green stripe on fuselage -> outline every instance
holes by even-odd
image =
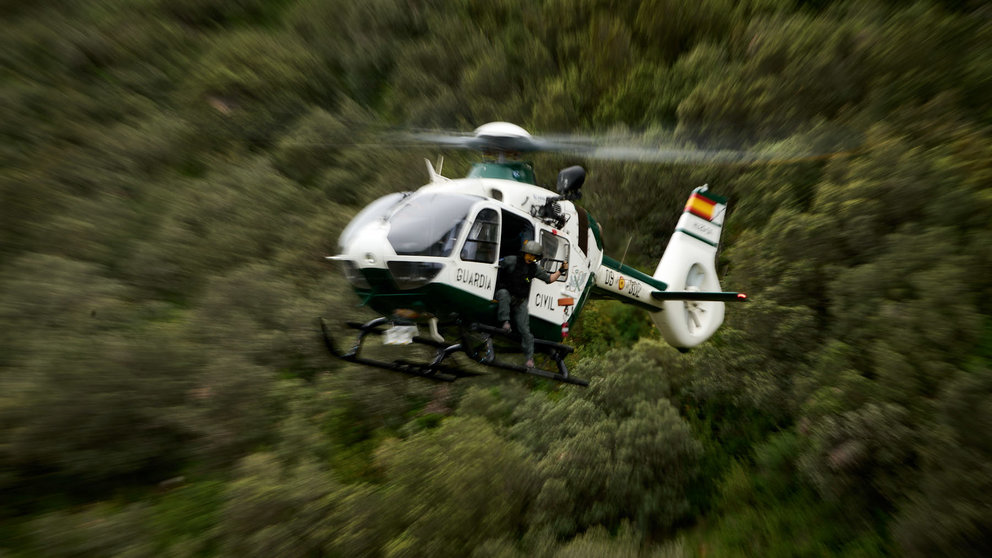
[[[683,228],[677,228],[676,231],[680,232],[711,246],[715,247],[719,246],[717,244],[702,237],[690,231]]]
[[[721,204],[727,204],[727,198],[716,194],[708,190],[704,191],[700,190],[698,191],[694,191],[693,193],[716,203]]]
[[[590,274],[589,278],[578,300],[575,304],[568,320],[569,327],[574,326],[586,302],[589,298],[594,289],[595,281],[594,275]]]
[[[594,287],[592,290],[592,299],[602,300],[606,299],[619,301],[625,304],[633,305],[649,312],[657,312],[663,309],[659,306],[654,306],[636,299],[624,296],[612,291],[607,290],[599,287]]]
[[[636,269],[625,265],[605,255],[602,257],[602,264],[611,269],[629,277],[639,280],[659,290],[667,290],[667,284],[652,277]]]

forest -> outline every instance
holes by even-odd
[[[515,558],[778,556],[991,556],[992,533],[992,7],[980,0],[529,0],[0,0],[0,557],[322,556]],[[748,149],[769,146],[814,156],[757,164],[612,162],[535,153],[538,182],[552,186],[559,169],[579,163],[589,171],[582,205],[602,225],[607,252],[651,273],[691,190],[705,183],[731,201],[717,264],[724,289],[749,293],[751,303],[729,307],[724,325],[710,341],[685,355],[664,344],[645,312],[613,301],[594,301],[572,332],[570,366],[588,389],[501,373],[444,384],[334,361],[322,345],[315,320],[372,317],[332,262],[341,230],[362,207],[388,193],[415,189],[428,181],[423,160],[443,154],[429,146],[399,146],[395,133],[418,128],[467,131],[499,119],[540,134],[577,133],[671,139],[701,148]],[[444,175],[463,176],[475,155],[447,151]]]

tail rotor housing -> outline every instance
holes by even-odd
[[[726,206],[726,200],[709,192],[706,185],[694,190],[653,276],[668,285],[668,290],[714,292],[721,290],[715,266],[715,262]],[[663,302],[663,310],[651,314],[652,319],[668,343],[677,348],[689,349],[707,340],[721,326],[724,316],[724,302],[709,300],[672,300]]]

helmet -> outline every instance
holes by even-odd
[[[532,240],[526,240],[521,248],[521,252],[534,255],[538,257],[542,256],[542,248],[541,244],[536,241]]]

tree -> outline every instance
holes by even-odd
[[[405,441],[386,444],[380,451],[379,458],[389,482],[385,496],[390,536],[382,548],[387,556],[407,556],[427,554],[434,556],[465,556],[484,541],[519,532],[524,527],[524,512],[536,486],[535,467],[519,444],[501,439],[485,421],[477,418],[453,418],[443,422],[437,430],[418,434]]]

